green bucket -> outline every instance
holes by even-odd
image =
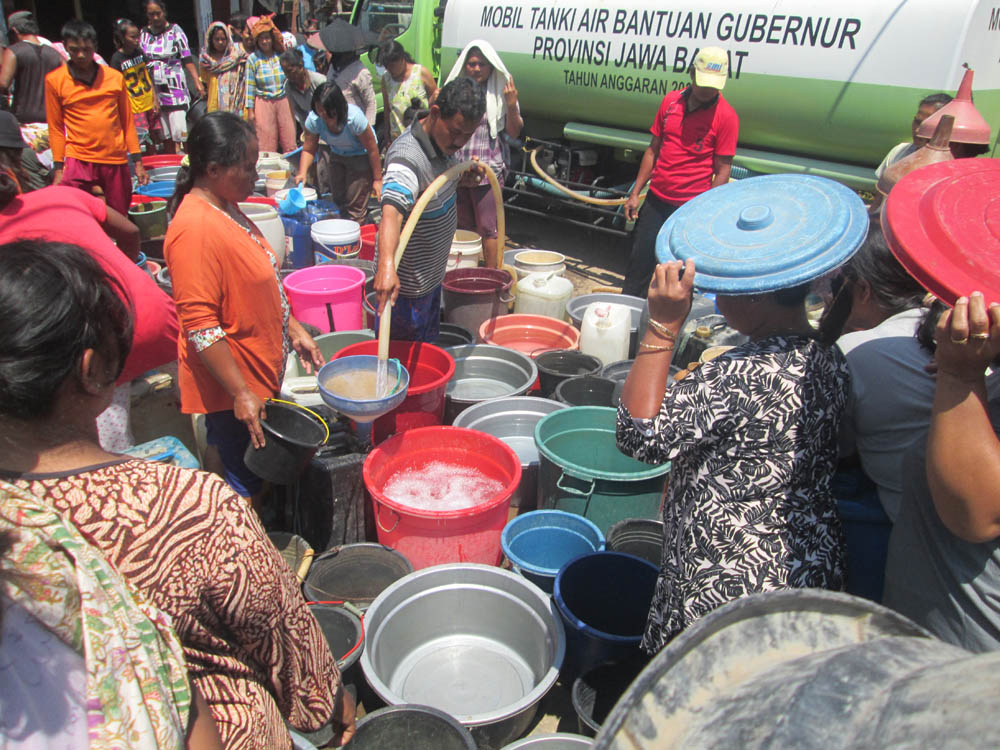
[[[538,482],[538,508],[562,510],[584,516],[596,524],[604,534],[617,522],[627,518],[658,518],[662,494],[670,464],[655,466],[645,464],[623,454],[618,450],[615,437],[617,409],[605,407],[579,406],[556,411],[541,419],[536,426],[534,436],[540,456]]]
[[[139,229],[141,239],[146,240],[164,236],[167,229],[167,202],[164,198],[157,200],[148,200],[131,206],[128,211],[128,217]]]

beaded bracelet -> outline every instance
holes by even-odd
[[[642,342],[638,345],[640,349],[647,349],[645,350],[660,352],[673,351],[674,347],[673,343],[668,345],[660,346]]]
[[[672,341],[676,340],[676,334],[662,324],[650,318],[649,323],[654,329],[665,337]]]

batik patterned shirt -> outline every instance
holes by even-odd
[[[691,623],[725,603],[755,593],[788,588],[841,589],[844,573],[843,534],[830,486],[838,455],[837,436],[849,389],[849,371],[840,349],[803,336],[775,336],[741,345],[702,366],[667,390],[660,412],[653,419],[633,419],[624,404],[618,408],[618,446],[622,452],[652,465],[673,462],[663,507],[665,534],[660,570],[642,646],[654,654]]]

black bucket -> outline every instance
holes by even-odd
[[[555,350],[544,351],[534,358],[539,374],[541,395],[547,398],[552,396],[559,384],[569,378],[577,376],[595,374],[601,369],[602,363],[599,358],[574,350]]]
[[[255,449],[252,442],[247,447],[244,458],[247,467],[261,478],[274,484],[285,485],[294,482],[329,435],[328,427],[318,415],[299,406],[269,399],[266,403],[266,419],[260,421],[266,438],[264,448]]]
[[[441,322],[440,327],[439,336],[433,343],[437,346],[444,348],[474,344],[476,339],[473,333],[464,327],[455,323]]]
[[[617,407],[621,384],[611,379],[590,375],[568,378],[560,383],[555,390],[555,399],[571,406],[584,406]]]
[[[392,748],[411,750],[476,750],[476,745],[469,730],[451,716],[435,708],[415,705],[400,705],[380,709],[366,715],[358,721],[354,737],[345,747],[354,750],[385,750]]]
[[[646,659],[623,662],[603,664],[589,671],[575,680],[572,685],[571,697],[573,706],[577,714],[580,733],[590,737],[596,736],[605,720],[623,693],[645,666]]]
[[[358,661],[364,648],[364,633],[362,623],[359,617],[342,606],[318,603],[311,603],[309,608],[319,624],[340,672],[343,687],[356,699],[358,694],[358,690],[364,683],[364,678]],[[328,724],[315,732],[302,735],[317,747],[327,746],[334,734],[332,726]]]
[[[314,560],[303,586],[304,596],[311,601],[347,601],[362,609],[366,609],[385,588],[413,571],[413,566],[406,557],[394,549],[376,543],[362,543],[342,546],[320,556]]]
[[[606,538],[606,549],[631,554],[644,559],[660,567],[664,535],[664,526],[662,521],[650,519],[628,518],[617,522],[609,529]]]

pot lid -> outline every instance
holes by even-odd
[[[695,286],[698,290],[734,295],[767,292],[798,285],[818,277],[848,260],[863,242],[868,231],[868,219],[864,203],[851,189],[829,179],[808,175],[766,175],[733,182],[707,191],[681,206],[662,226],[655,243],[658,262],[693,258],[696,264]]]
[[[950,305],[959,297],[976,290],[982,291],[988,302],[1000,302],[1000,159],[977,158],[956,160],[930,165],[910,173],[898,182],[887,197],[882,225],[887,242],[894,255],[913,277],[942,301]]]

